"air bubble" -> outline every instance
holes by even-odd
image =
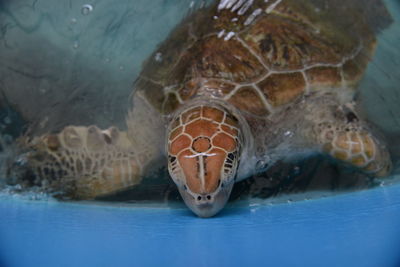
[[[14,189],[17,190],[22,190],[22,185],[18,184],[14,186]]]
[[[7,124],[11,124],[11,122],[12,122],[10,117],[6,116],[4,119],[4,123]]]
[[[82,6],[81,11],[82,15],[87,15],[93,11],[93,6],[89,4],[86,4]]]
[[[162,53],[161,52],[157,52],[155,55],[154,59],[158,62],[162,62],[163,58],[162,57]]]
[[[13,141],[13,137],[10,135],[6,134],[2,136],[3,142],[5,142],[7,144],[11,144]]]
[[[286,131],[284,134],[285,137],[292,137],[293,136],[293,132],[291,131]]]
[[[295,166],[293,169],[295,175],[296,175],[300,174],[300,170],[301,170],[299,166]]]
[[[256,164],[256,169],[261,170],[262,170],[267,167],[267,162],[263,160],[259,160]]]
[[[78,41],[74,41],[73,46],[74,49],[78,49],[79,47],[79,42]]]
[[[17,158],[14,163],[15,163],[16,166],[23,166],[27,164],[27,158],[23,155],[22,155],[18,157]]]

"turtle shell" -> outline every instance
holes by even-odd
[[[267,116],[302,96],[316,91],[327,92],[344,88],[352,90],[360,79],[374,50],[376,31],[388,24],[390,17],[380,0],[369,0],[365,1],[353,0],[344,2],[337,0],[286,0],[264,1],[223,0],[199,10],[186,17],[172,32],[167,40],[161,44],[145,63],[143,69],[135,85],[137,92],[141,92],[162,114],[169,114],[187,101],[197,97],[220,98],[232,104],[245,113],[257,116]],[[375,8],[364,8],[371,5]]]

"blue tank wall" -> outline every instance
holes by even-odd
[[[226,209],[220,216],[209,219],[198,219],[183,207],[177,208],[157,208],[113,207],[52,202],[31,202],[12,199],[3,199],[0,203],[0,266],[400,266],[400,185],[322,199],[267,206],[255,206]]]

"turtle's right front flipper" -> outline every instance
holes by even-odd
[[[60,192],[62,196],[66,196],[76,199],[92,199],[99,196],[107,195],[133,186],[141,182],[144,167],[152,157],[151,151],[143,148],[140,150],[132,144],[126,133],[112,127],[105,130],[101,130],[95,126],[81,127],[70,126],[65,128],[59,134],[50,134],[35,138],[24,146],[29,150],[24,156],[26,166],[34,177],[36,183],[48,189],[52,192]]]

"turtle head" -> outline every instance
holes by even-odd
[[[220,211],[225,205],[229,197],[234,184],[239,161],[242,141],[241,136],[242,136],[238,119],[228,111],[221,107],[204,105],[189,108],[179,112],[172,121],[169,127],[168,136],[168,166],[169,172],[187,206],[196,214],[201,217],[211,217]]]

